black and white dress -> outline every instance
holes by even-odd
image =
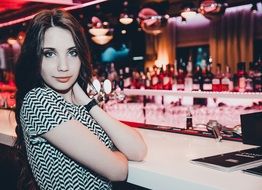
[[[84,106],[79,106],[66,102],[63,97],[58,94],[48,86],[44,88],[35,88],[28,92],[23,101],[23,102],[20,114],[20,118],[26,145],[28,159],[34,176],[40,188],[44,190],[63,190],[102,189],[111,189],[112,186],[110,181],[100,176],[66,156],[63,152],[51,145],[48,141],[40,136],[62,123],[72,119],[78,120],[97,136],[105,145],[107,147],[111,149],[113,148],[113,144],[111,140],[105,132],[96,122],[85,109]],[[74,139],[63,139],[66,141],[74,141]]]

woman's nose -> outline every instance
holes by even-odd
[[[59,61],[57,69],[58,67],[58,71],[67,71],[68,69],[68,64],[66,59],[64,58],[60,58]]]

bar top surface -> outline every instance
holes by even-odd
[[[254,147],[255,146],[245,145],[241,142],[227,141],[217,142],[215,139],[181,134],[156,131],[145,129],[138,129],[141,133],[148,147],[148,152],[144,161],[140,162],[135,162],[129,161],[129,172],[127,182],[151,189],[168,190],[180,189],[195,190],[227,189],[248,190],[262,190],[262,178],[259,176],[251,175],[244,173],[240,170],[232,172],[224,172],[191,163],[192,159],[240,150]]]

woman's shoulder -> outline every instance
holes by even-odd
[[[38,87],[31,89],[26,95],[25,97],[29,96],[44,95],[51,95],[56,96],[57,94],[56,95],[55,91],[48,87]]]
[[[61,97],[52,89],[48,87],[36,87],[38,88],[34,88],[29,91],[25,96],[24,100],[27,101],[25,100],[30,100],[39,99],[37,100],[44,98],[56,100],[61,100]]]

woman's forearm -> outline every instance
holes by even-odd
[[[91,109],[90,113],[92,116],[98,123],[103,128],[113,141],[116,147],[122,152],[126,155],[129,160],[133,160],[140,161],[145,157],[147,150],[147,149],[146,145],[142,137],[138,131],[133,128],[132,128],[113,118],[111,116],[98,106],[96,106]]]

